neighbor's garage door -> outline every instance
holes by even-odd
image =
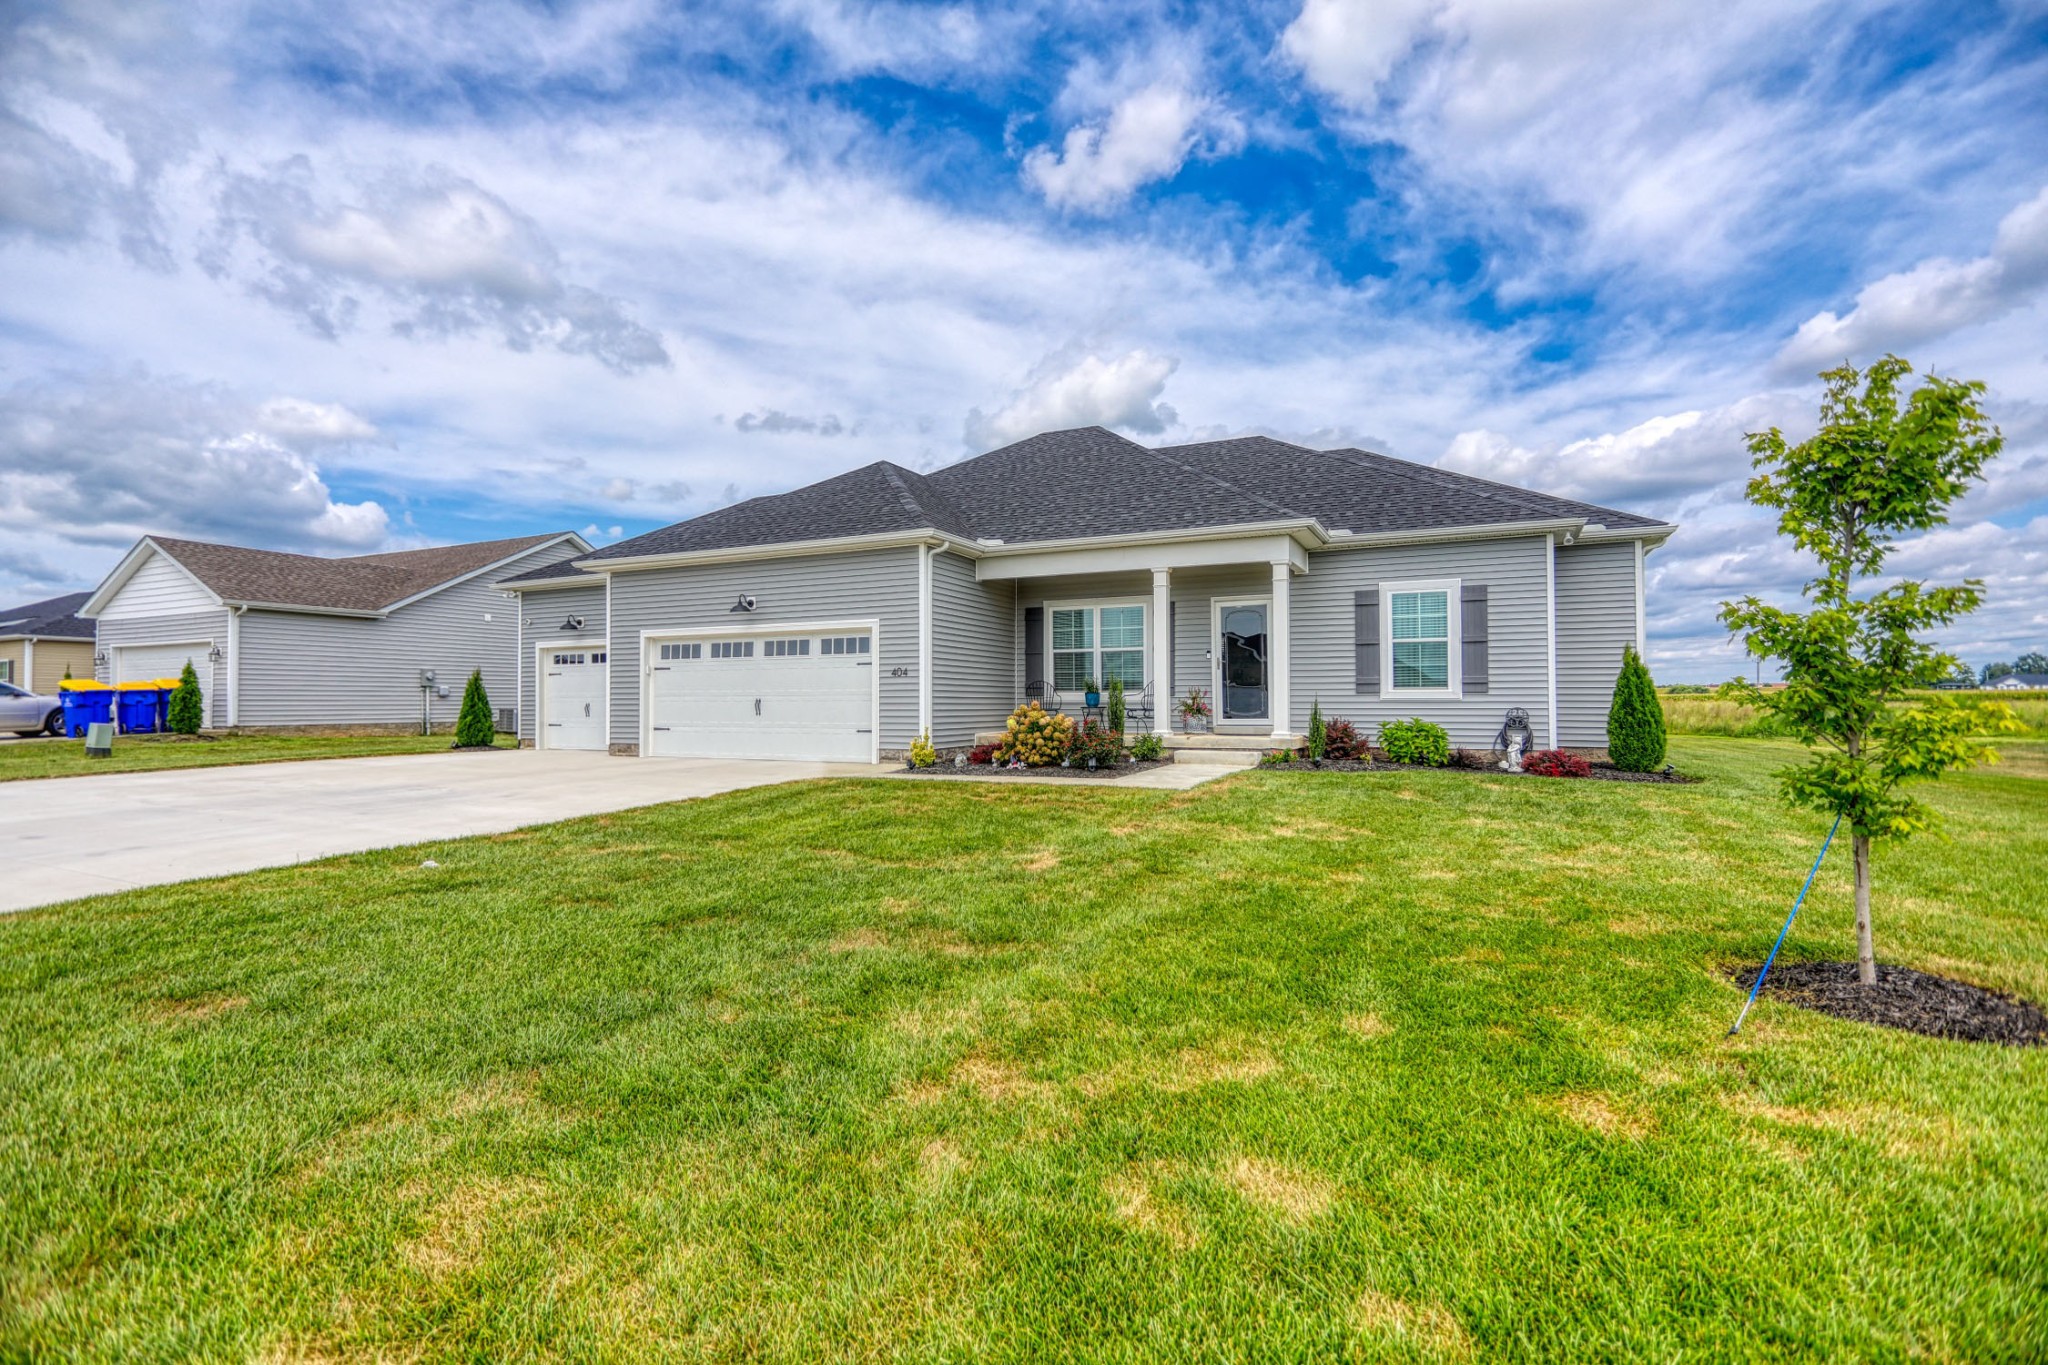
[[[607,746],[606,705],[607,654],[604,650],[552,649],[541,652],[544,734],[541,743],[547,749],[604,750]]]
[[[653,755],[864,762],[873,761],[876,684],[871,635],[862,633],[649,639],[647,649],[650,751]]]
[[[211,725],[215,710],[209,654],[212,642],[204,640],[172,644],[117,646],[111,651],[112,681],[121,682],[179,678],[187,661],[192,664],[201,687],[205,711],[205,723]]]

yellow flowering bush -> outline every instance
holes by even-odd
[[[929,768],[936,765],[938,756],[927,731],[914,740],[909,752],[911,765],[917,768]]]
[[[1016,708],[1006,722],[1005,738],[993,757],[999,764],[1016,760],[1033,767],[1054,765],[1067,755],[1075,736],[1075,724],[1071,717],[1045,710],[1038,701],[1032,700]]]

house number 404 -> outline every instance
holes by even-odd
[[[897,666],[890,670],[889,676],[896,678],[904,678],[910,676],[912,670],[906,666]]]

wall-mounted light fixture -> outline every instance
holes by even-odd
[[[207,657],[210,662],[219,663],[223,657],[222,652],[218,645],[213,645],[208,652]]]
[[[106,666],[109,661],[109,657],[105,650],[97,650],[93,656],[95,665],[102,667]]]
[[[565,620],[560,629],[566,632],[574,633],[582,631],[584,627],[584,618],[574,615],[569,615]]]
[[[745,613],[754,611],[757,605],[756,598],[751,595],[742,593],[738,597],[736,603],[729,611],[736,613]]]

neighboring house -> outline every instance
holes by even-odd
[[[98,677],[112,682],[177,676],[189,661],[201,682],[209,727],[416,730],[425,712],[435,723],[452,726],[468,674],[479,667],[495,706],[510,708],[519,692],[517,609],[493,585],[499,577],[589,553],[589,543],[569,532],[510,539],[344,558],[326,558],[150,536],[137,543],[79,611],[97,623]],[[432,671],[448,698],[425,693],[420,684],[422,671]]]
[[[1419,715],[1445,725],[1456,745],[1488,747],[1511,706],[1528,710],[1538,745],[1600,746],[1623,647],[1643,642],[1643,557],[1676,529],[1662,522],[1354,450],[1316,451],[1257,436],[1152,450],[1097,427],[1048,433],[925,475],[883,461],[785,494],[757,498],[499,583],[523,596],[521,645],[539,694],[521,708],[523,737],[541,744],[639,753],[869,761],[902,752],[924,731],[943,749],[968,745],[1029,696],[1077,712],[1082,682],[1115,676],[1153,703],[1145,728],[1178,731],[1176,700],[1197,688],[1211,700],[1217,732],[1286,741],[1304,731],[1312,702],[1371,731],[1383,720]]]
[[[2000,676],[1987,684],[1988,689],[2003,690],[2023,690],[2048,689],[2048,674],[2022,673],[2011,673]]]
[[[80,592],[0,611],[0,682],[9,682],[40,694],[53,694],[63,677],[89,678],[93,677],[94,625],[75,614],[91,594]]]

